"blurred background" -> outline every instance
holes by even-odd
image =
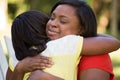
[[[14,18],[21,13],[25,11],[32,10],[36,10],[41,11],[49,15],[50,11],[52,7],[58,0],[0,0],[0,39],[2,42],[4,46],[4,42],[3,37],[5,35],[11,36],[11,25]],[[108,34],[120,40],[120,7],[119,3],[120,5],[120,0],[82,0],[85,1],[91,6],[94,11],[96,15],[98,26],[98,33],[103,34]],[[114,72],[117,78],[117,80],[120,80],[120,60],[119,56],[120,54],[120,50],[116,50],[118,51],[115,51],[110,54],[112,59],[114,68]],[[7,52],[5,48],[4,49],[7,55]]]

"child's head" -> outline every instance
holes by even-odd
[[[49,30],[48,31],[50,30],[54,32],[58,32],[56,34],[52,34],[48,32],[48,34],[47,32],[48,36],[54,39],[62,37],[63,36],[66,34],[68,35],[69,34],[75,34],[79,34],[84,37],[91,37],[96,36],[97,32],[97,24],[94,12],[93,11],[90,7],[89,5],[82,1],[78,0],[62,0],[58,1],[52,9],[51,13],[51,17],[47,24],[47,28],[45,28]],[[68,28],[67,26],[69,26],[70,29],[70,26],[72,30],[71,32],[69,28],[69,32],[70,33],[68,33],[67,29],[66,30],[65,32],[65,27],[66,29],[67,27]],[[64,35],[62,33],[63,27],[64,29]],[[74,18],[75,16],[76,18],[76,19]],[[72,25],[70,24],[73,23]],[[59,28],[58,30],[56,29]],[[76,30],[76,32],[74,31]],[[76,26],[76,29],[75,28]],[[55,37],[56,35],[56,38]],[[57,37],[58,36],[60,37]]]
[[[49,19],[50,18],[46,15],[40,12],[36,11],[28,11],[26,12],[25,12],[21,14],[15,18],[12,24],[12,30],[11,28],[12,35],[12,39],[13,45],[17,59],[20,60],[28,56],[33,56],[38,54],[39,53],[34,53],[30,51],[30,48],[33,46],[37,46],[41,47],[42,51],[43,50],[46,48],[44,47],[48,39],[47,35],[46,37],[45,27],[46,29],[46,24]]]

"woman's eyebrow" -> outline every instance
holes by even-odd
[[[68,18],[68,17],[62,14],[58,17],[67,18]],[[52,16],[56,16],[56,13],[53,12],[51,15]]]
[[[68,18],[68,17],[64,15],[60,15],[60,17],[64,18]]]

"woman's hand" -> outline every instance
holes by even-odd
[[[42,70],[46,68],[51,67],[53,64],[51,58],[38,55],[33,57],[28,57],[22,60],[16,65],[15,69],[17,69],[17,72],[22,73],[31,72],[35,70]]]

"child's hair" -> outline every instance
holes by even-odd
[[[46,48],[45,45],[48,40],[48,38],[46,34],[46,24],[49,19],[50,18],[46,15],[40,12],[36,11],[29,11],[25,12],[21,14],[15,18],[12,24],[11,35],[12,33],[12,41],[15,52],[15,54],[18,60],[22,60],[24,58],[28,56],[34,56],[41,52],[42,51]]]
[[[79,20],[79,24],[80,22],[81,26],[79,26],[83,28],[83,32],[78,34],[82,35],[80,36],[87,37],[93,37],[97,35],[97,23],[95,15],[93,11],[89,5],[83,1],[77,0],[59,0],[53,7],[51,11],[51,13],[55,10],[57,6],[65,4],[69,5],[75,8],[76,10],[76,16],[77,16]]]

